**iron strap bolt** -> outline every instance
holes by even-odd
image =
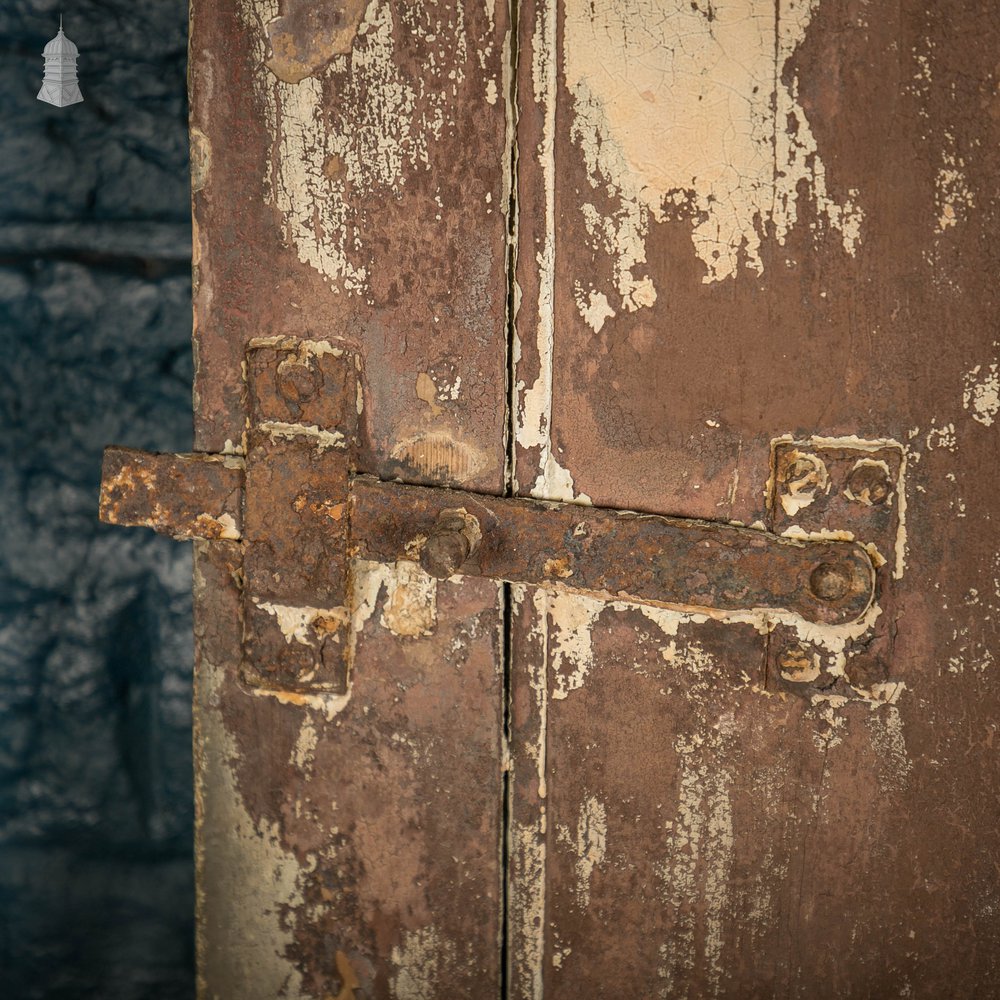
[[[283,399],[289,404],[298,405],[314,397],[323,386],[323,377],[319,369],[308,363],[295,359],[287,359],[279,363],[276,374],[276,386]]]
[[[885,469],[876,464],[861,464],[852,470],[848,478],[847,487],[852,497],[863,504],[878,505],[885,503],[893,489]]]
[[[820,600],[834,602],[842,599],[852,592],[853,584],[853,575],[849,566],[843,563],[821,563],[812,572],[810,576],[810,589],[814,596]]]
[[[442,512],[421,550],[420,561],[422,568],[433,577],[444,580],[456,574],[475,551],[481,538],[478,519],[462,510]]]

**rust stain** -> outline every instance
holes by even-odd
[[[442,408],[438,403],[437,398],[438,390],[433,380],[427,372],[420,372],[417,376],[415,389],[417,397],[428,405],[432,417],[437,416],[443,412]]]
[[[391,456],[400,466],[402,471],[410,473],[405,477],[425,481],[444,481],[460,485],[464,484],[475,478],[488,467],[489,458],[470,444],[464,442],[455,435],[438,432],[425,432],[399,440],[392,446]]]
[[[335,956],[336,967],[342,983],[341,989],[334,1000],[355,1000],[355,990],[360,988],[361,984],[344,952],[338,949]]]
[[[284,14],[270,21],[266,29],[270,53],[264,64],[279,79],[287,83],[296,84],[320,70],[335,57],[350,52],[369,0],[342,0],[321,4],[306,0],[286,0]]]

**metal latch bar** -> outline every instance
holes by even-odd
[[[841,624],[858,620],[874,600],[875,570],[866,549],[856,542],[784,538],[773,533],[728,524],[381,481],[356,471],[361,403],[357,358],[343,346],[273,337],[248,345],[245,371],[249,404],[245,455],[154,455],[116,446],[106,449],[100,511],[109,523],[147,526],[178,538],[228,539],[243,548],[244,678],[254,686],[282,690],[345,692],[352,654],[350,573],[353,560],[419,561],[430,574],[443,578],[459,573],[533,585],[573,589],[597,596],[721,615],[754,611],[789,612],[814,623]]]
[[[856,620],[867,610],[873,594],[874,570],[866,550],[856,542],[788,539],[763,531],[715,522],[667,517],[579,505],[497,497],[454,490],[386,482],[367,476],[353,476],[350,486],[352,556],[388,562],[419,558],[444,516],[459,512],[475,520],[481,540],[465,560],[450,568],[456,573],[535,585],[568,587],[606,598],[703,611],[732,612],[766,610],[791,612],[809,621],[839,624]]]

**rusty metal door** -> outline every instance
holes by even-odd
[[[987,5],[856,0],[525,0],[521,2],[194,0],[190,33],[195,236],[196,449],[215,458],[115,459],[112,501],[141,486],[144,522],[196,538],[197,748],[200,993],[207,998],[929,997],[995,995],[1000,918],[994,655],[1000,572],[994,491],[1000,387],[992,240],[997,232],[999,19]],[[369,524],[415,511],[452,517],[433,562],[399,523],[376,538]],[[472,493],[574,503],[573,509],[475,500],[507,530],[506,550],[463,522]],[[641,586],[592,561],[604,531],[621,531],[618,566],[650,567]],[[868,574],[855,591],[806,553],[849,551]],[[759,546],[794,562],[789,578],[739,575],[749,551]],[[851,615],[805,614],[790,594],[810,589],[813,603],[861,602]],[[670,522],[583,511],[589,505],[699,520]],[[173,514],[149,499],[170,479]],[[472,491],[414,493],[389,481]],[[669,547],[696,536],[683,560]]]
[[[866,622],[847,628],[806,628],[769,615],[724,621],[528,590],[513,595],[512,997],[993,997],[1000,950],[996,650],[1000,593],[996,494],[998,389],[996,265],[1000,21],[992,5],[851,0],[535,1],[521,3],[518,60],[518,336],[514,367],[517,490],[552,497],[764,526],[782,534],[847,533],[869,545],[879,569],[879,593]]]
[[[348,2],[325,4],[197,0],[192,4],[191,71],[196,273],[196,449],[212,453],[241,452],[248,413],[241,372],[246,344],[259,337],[345,342],[358,350],[364,369],[364,468],[378,475],[500,493],[504,490],[509,163],[505,85],[508,21],[502,4]],[[502,919],[503,615],[497,584],[485,580],[437,584],[412,567],[368,563],[357,567],[352,625],[358,642],[350,692],[306,694],[248,687],[240,676],[239,544],[207,542],[197,550],[199,961],[202,996],[223,998],[480,996],[498,992]],[[300,622],[278,621],[293,636]]]

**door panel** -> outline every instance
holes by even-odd
[[[511,944],[513,997],[926,996],[982,994],[996,973],[997,770],[993,765],[998,542],[992,481],[997,462],[997,304],[992,273],[997,181],[996,15],[958,3],[529,1],[519,8],[517,337],[514,359],[515,487],[522,494],[787,529],[771,470],[776,441],[900,456],[875,618],[877,666],[834,632],[804,636],[799,625],[762,617],[729,623],[528,590],[515,592],[512,654]],[[783,656],[806,640],[833,672],[827,689],[788,683]],[[840,483],[806,528],[844,531]]]
[[[381,476],[501,493],[505,466],[508,151],[504,46],[508,22],[503,4],[371,2],[332,4],[194,1],[192,13],[191,76],[196,278],[196,448],[240,452],[246,419],[240,365],[250,339],[276,336],[346,342],[363,360],[362,469]],[[200,991],[205,997],[348,996],[487,996],[499,989],[502,805],[502,609],[495,583],[437,583],[404,567],[358,564],[354,576],[357,646],[348,696],[263,695],[240,682],[239,554],[222,542],[199,547],[197,567],[198,671],[197,737]]]
[[[877,602],[857,628],[812,627],[783,615],[708,616],[460,578],[437,584],[411,565],[354,564],[355,664],[347,695],[262,694],[241,682],[241,557],[235,542],[200,543],[196,560],[199,955],[202,996],[479,997],[506,991],[511,997],[985,996],[997,970],[997,775],[992,763],[998,559],[992,482],[998,456],[997,304],[992,280],[997,180],[996,15],[955,2],[523,0],[513,28],[505,4],[195,0],[190,34],[195,235],[196,448],[239,454],[247,425],[241,370],[246,344],[258,336],[344,341],[362,362],[361,470],[388,478],[750,524],[779,531],[855,534],[881,563]],[[849,469],[885,469],[887,494],[877,503],[843,480]],[[515,231],[514,287],[508,289],[508,220]],[[507,712],[512,777],[503,803]]]

